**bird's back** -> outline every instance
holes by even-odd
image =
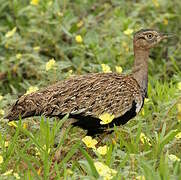
[[[114,114],[115,118],[119,118],[132,108],[133,104],[137,105],[136,106],[135,113],[139,112],[143,104],[143,100],[142,91],[139,86],[135,79],[130,75],[120,75],[113,73],[96,73],[80,76],[76,76],[64,81],[61,81],[42,90],[28,95],[24,95],[20,97],[12,108],[7,116],[8,119],[12,120],[18,119],[20,115],[22,118],[36,115],[55,116],[59,116],[64,115],[68,113],[73,116],[73,115],[90,116],[98,119],[100,115],[106,112],[107,113]]]

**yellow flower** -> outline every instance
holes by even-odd
[[[0,95],[0,102],[3,98],[4,97]]]
[[[40,167],[37,172],[37,173],[39,176],[42,170],[42,167]]]
[[[95,145],[98,143],[97,140],[91,138],[93,137],[90,136],[85,136],[82,140],[88,148],[92,148],[95,149]]]
[[[124,34],[129,36],[130,35],[133,33],[133,29],[129,29],[129,28],[123,32]]]
[[[138,176],[137,175],[136,180],[146,180],[145,176],[141,175],[142,176]]]
[[[0,164],[4,163],[3,162],[3,158],[0,154]]]
[[[16,123],[14,122],[16,121],[12,121],[8,122],[8,124],[9,126],[17,128],[18,127]]]
[[[110,168],[106,165],[101,162],[94,162],[95,167],[99,175],[103,177],[104,180],[109,180],[113,178],[113,176],[118,172],[116,171],[115,170]]]
[[[177,118],[178,122],[181,122],[181,104],[177,104],[177,111],[178,109]]]
[[[12,37],[15,33],[17,29],[15,26],[11,31],[8,31],[5,35],[6,38]]]
[[[26,95],[30,94],[39,90],[40,89],[36,86],[30,86],[25,94]]]
[[[9,142],[7,141],[5,141],[4,146],[7,147],[9,146]]]
[[[177,108],[178,112],[181,112],[181,104],[177,104]]]
[[[53,58],[49,60],[46,64],[46,71],[48,71],[56,67],[56,62]]]
[[[168,25],[168,19],[164,18],[163,20],[163,24],[166,25]]]
[[[28,125],[25,121],[23,124],[23,128],[26,129],[27,129]]]
[[[181,122],[181,113],[179,113],[178,112],[177,117],[178,122]]]
[[[178,89],[181,90],[181,83],[180,81],[177,85]]]
[[[174,162],[177,161],[181,162],[180,161],[180,157],[179,159],[176,155],[173,154],[170,154],[169,156],[168,154],[169,159]]]
[[[107,152],[108,147],[106,145],[98,147],[96,151],[100,154],[103,155],[105,155]]]
[[[2,117],[5,113],[3,109],[0,109],[0,114]]]
[[[67,78],[71,77],[73,74],[73,70],[69,70],[67,73]]]
[[[51,6],[53,2],[51,0],[49,3],[48,1],[48,6]]]
[[[181,139],[181,132],[177,133],[178,134],[174,137],[177,139]]]
[[[125,52],[129,52],[129,47],[127,43],[123,41],[122,44],[123,48],[127,51]]]
[[[113,145],[116,145],[117,144],[115,139],[113,137],[112,140]]]
[[[105,174],[105,177],[104,175],[103,180],[109,180],[113,179],[113,176],[109,174]]]
[[[77,35],[75,38],[76,42],[78,43],[82,43],[83,41],[82,37],[80,36],[82,35]]]
[[[155,6],[155,7],[159,7],[159,5],[158,0],[152,0],[152,1]]]
[[[35,151],[36,151],[35,155],[38,156],[40,156],[40,150],[36,147],[35,146]]]
[[[150,139],[143,133],[141,133],[140,136],[140,140],[142,143],[143,144],[147,143],[150,147],[151,146]]]
[[[144,107],[141,111],[142,116],[146,115],[145,114]]]
[[[39,4],[39,0],[31,0],[30,4],[33,5],[37,6]]]
[[[105,64],[101,64],[102,70],[104,73],[111,73],[112,72],[110,66]]]
[[[5,140],[4,145],[5,148],[8,147],[9,143],[10,142],[6,141]],[[3,146],[0,146],[0,150],[2,147]]]
[[[111,122],[112,122],[115,117],[115,116],[108,113],[105,113],[99,116],[100,121],[101,119],[100,124],[105,125],[103,124],[107,124]]]
[[[70,169],[67,169],[66,173],[67,171],[67,174],[71,175],[75,173]]]
[[[109,172],[109,167],[106,165],[100,162],[95,162],[94,164],[97,171],[100,176],[105,176],[106,173]]]
[[[13,174],[16,179],[20,179],[20,177],[18,173],[13,173]]]
[[[59,17],[63,17],[64,14],[62,12],[58,12],[57,14]]]
[[[180,124],[181,121],[181,114],[178,113],[177,115],[177,119]]]
[[[11,169],[2,174],[3,176],[7,176],[11,174],[12,174],[13,170]]]
[[[17,53],[19,54],[16,54],[16,57],[18,60],[22,58],[22,54],[21,53]]]
[[[77,23],[77,27],[79,28],[83,25],[83,21],[82,20]]]
[[[36,46],[34,47],[33,48],[34,51],[39,51],[40,49],[40,47],[38,46]]]
[[[115,69],[116,67],[116,72],[119,74],[121,74],[123,70],[121,66],[116,66]]]

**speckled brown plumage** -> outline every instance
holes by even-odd
[[[159,42],[162,38],[161,34],[153,30],[141,30],[134,35],[134,50],[135,60],[133,68],[133,73],[129,75],[121,75],[114,73],[97,73],[80,76],[75,76],[67,80],[59,82],[46,88],[31,94],[20,97],[12,107],[6,117],[10,120],[18,120],[20,116],[23,118],[33,116],[44,115],[49,117],[56,116],[61,117],[69,112],[70,116],[78,120],[75,124],[87,129],[92,128],[102,128],[98,120],[100,115],[106,112],[114,115],[115,119],[112,124],[123,124],[136,115],[140,110],[143,105],[147,90],[147,73],[148,69],[147,64],[149,49]],[[149,41],[149,35],[155,38]]]
[[[141,106],[143,101],[142,97],[142,93],[138,84],[135,79],[131,76],[127,76],[110,73],[101,73],[99,74],[91,74],[83,76],[79,76],[57,83],[42,90],[31,94],[20,97],[16,104],[12,110],[14,112],[12,117],[9,117],[10,120],[14,119],[18,119],[20,114],[22,118],[31,116],[36,115],[55,116],[64,115],[68,113],[73,114],[81,114],[85,116],[91,116],[95,118],[99,118],[99,116],[105,112],[116,115],[114,117],[119,117],[132,107],[133,100]]]

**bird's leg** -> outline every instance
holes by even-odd
[[[106,130],[101,134],[99,136],[99,140],[97,145],[99,146],[104,140],[105,139],[109,136],[108,135],[112,133],[114,131],[112,130],[108,130],[110,129]]]
[[[60,139],[64,138],[65,134],[66,134],[67,130],[71,128],[73,123],[74,123],[78,120],[71,118],[70,118],[66,121],[65,121],[61,128],[61,133],[60,131],[59,139]],[[60,161],[61,159],[62,145],[60,145],[57,149],[54,156],[54,161]]]

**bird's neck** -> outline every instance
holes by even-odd
[[[147,95],[148,76],[148,62],[149,54],[149,50],[138,49],[134,47],[134,63],[132,73],[133,73],[133,77],[135,78],[142,89],[144,93],[143,96],[146,97]]]

